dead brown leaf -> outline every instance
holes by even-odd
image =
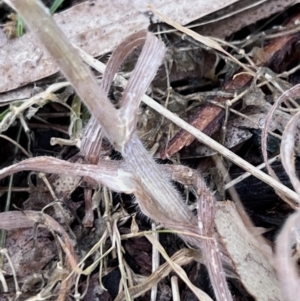
[[[130,1],[126,0],[117,0],[106,2],[97,1],[93,2],[87,1],[53,17],[72,43],[73,43],[95,57],[112,51],[124,37],[142,29],[147,29],[151,22],[159,21],[149,13],[144,3],[139,0]],[[51,57],[39,44],[39,43],[32,33],[26,33],[25,35],[17,39],[7,41],[6,45],[2,42],[0,61],[2,67],[0,71],[0,92],[8,91],[38,80],[51,75],[59,71],[59,68]],[[221,3],[217,0],[213,0],[209,2],[189,1],[167,1],[152,0],[147,1],[182,24],[187,24],[194,20],[230,4],[239,0],[226,0]],[[192,11],[189,7],[193,7]],[[30,72],[26,71],[30,68]]]

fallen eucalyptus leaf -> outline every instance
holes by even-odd
[[[142,29],[147,29],[151,23],[159,21],[148,10],[143,1],[137,0],[113,0],[111,1],[87,1],[61,13],[54,15],[54,19],[67,36],[70,41],[95,57],[110,52],[127,36]],[[38,80],[51,75],[59,71],[58,66],[47,52],[40,45],[37,39],[31,31],[19,38],[7,41],[0,41],[1,49],[0,62],[1,66],[0,73],[0,92],[8,91]],[[155,6],[166,14],[182,24],[187,24],[201,17],[226,6],[240,0],[225,0],[221,2],[217,0],[205,1],[194,0],[172,1],[149,0],[148,2]]]
[[[216,207],[217,209],[215,219],[217,230],[220,235],[228,253],[235,265],[236,271],[240,277],[240,279],[247,291],[258,301],[283,300],[281,294],[278,281],[274,270],[267,258],[260,249],[262,247],[250,233],[245,226],[233,202],[217,202]]]

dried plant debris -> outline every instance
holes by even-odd
[[[81,47],[93,56],[100,56],[113,50],[124,37],[138,30],[145,29],[155,20],[155,16],[150,16],[145,5],[141,5],[140,1],[124,1],[116,3],[108,2],[104,5],[97,1],[86,1],[54,16],[56,21],[64,32],[70,39],[71,42]],[[27,33],[20,38],[8,41],[2,48],[1,62],[3,73],[0,74],[1,79],[0,90],[2,92],[8,91],[51,75],[59,71],[58,67],[50,56],[39,45],[38,41],[32,33]],[[161,3],[160,1],[155,0],[150,2],[179,21],[185,24],[189,23],[200,17],[237,1],[238,0],[227,0],[220,3],[217,1],[207,4],[193,3],[189,1],[181,1]],[[195,8],[193,12],[189,11],[191,6]],[[27,68],[31,68],[31,72],[26,72]],[[181,9],[173,9],[180,7]]]
[[[263,245],[259,245],[258,240],[250,233],[249,233],[233,203],[227,202],[220,202],[217,206],[215,222],[222,241],[223,242],[228,253],[234,263],[236,271],[238,274],[244,286],[251,295],[257,300],[267,301],[272,300],[282,300],[280,288],[274,269],[269,261],[272,255],[272,252],[266,252]]]
[[[149,19],[148,13],[136,13],[136,3],[132,3],[131,17],[126,16],[120,32],[115,31],[114,25],[124,10],[120,9],[98,23],[92,17],[89,32],[84,32],[89,20],[85,20],[79,32],[78,25],[66,22],[73,13],[82,20],[87,11],[96,16],[100,7],[98,2],[91,1],[78,5],[54,17],[65,29],[71,24],[71,40],[67,39],[39,3],[33,0],[10,0],[23,17],[28,31],[27,36],[7,42],[13,49],[29,38],[34,51],[23,62],[15,81],[5,82],[3,88],[7,90],[41,78],[60,69],[62,74],[35,83],[35,89],[28,88],[1,97],[0,137],[7,140],[0,147],[1,157],[6,158],[0,170],[2,200],[8,194],[5,212],[0,213],[0,228],[6,231],[0,235],[0,299],[25,300],[80,300],[168,300],[172,299],[221,301],[244,300],[270,301],[296,300],[299,292],[298,243],[299,216],[297,212],[289,217],[282,230],[278,228],[289,213],[298,207],[300,190],[294,159],[299,153],[299,113],[298,58],[299,20],[298,5],[277,18],[267,20],[237,32],[242,26],[241,20],[233,30],[231,25],[220,27],[222,20],[209,27],[195,27],[194,31],[182,26],[185,9],[173,21],[172,5],[151,3],[151,21],[164,20],[167,24],[150,24],[156,35],[145,30],[129,34],[133,29],[123,25],[135,15],[139,29],[149,25],[139,19]],[[274,188],[280,197],[274,202],[272,198],[257,202],[254,209],[247,202],[242,204],[236,194],[225,195],[227,176],[234,164],[239,165]],[[266,17],[290,5],[289,1],[283,4],[274,0],[254,3],[239,1],[239,6],[228,7],[229,12],[209,17],[213,19],[232,18],[232,12],[242,10],[241,17],[261,8],[261,13],[247,18],[247,24]],[[282,162],[295,191],[280,183],[270,168],[269,158],[280,153]],[[106,66],[83,51],[95,55],[106,53],[115,48]],[[270,177],[240,157],[257,164],[264,158]],[[183,120],[188,120],[194,126],[216,140],[189,129]],[[182,280],[176,290],[170,280],[174,273]],[[174,164],[162,164],[153,158],[170,159]],[[99,29],[108,31],[93,41]],[[218,158],[217,150],[233,163]],[[210,30],[215,35],[209,38],[201,34]],[[204,145],[194,140],[194,136],[203,137]],[[125,41],[118,39],[121,32],[127,32]],[[198,14],[196,10],[186,18],[190,21]],[[82,60],[92,67],[96,78]],[[230,34],[229,41],[218,39]],[[270,223],[270,214],[278,220]],[[70,41],[84,48],[74,48]],[[14,138],[17,126],[20,134]],[[150,227],[149,220],[157,224]],[[224,200],[230,197],[235,203]],[[21,77],[24,71],[29,77]],[[181,127],[193,133],[184,132]]]
[[[255,2],[247,0],[246,2],[245,0],[229,6],[212,14],[203,18],[200,22],[196,22],[193,24],[193,28],[197,28],[200,32],[202,34],[206,36],[212,36],[224,39],[225,38],[235,33],[244,27],[253,24],[258,21],[269,17],[281,12],[290,7],[297,2],[293,0],[282,1],[278,0],[266,1],[259,1]]]
[[[213,134],[221,128],[222,121],[227,111],[221,109],[220,106],[226,106],[227,110],[238,107],[239,100],[244,98],[243,106],[255,105],[250,102],[249,96],[256,90],[255,98],[263,101],[263,93],[257,88],[255,88],[255,78],[251,75],[241,73],[241,70],[231,71],[238,73],[234,77],[225,82],[222,92],[225,92],[234,90],[238,94],[233,100],[227,101],[229,99],[218,95],[213,99],[213,103],[218,105],[213,106],[209,103],[203,105],[201,109],[197,110],[190,118],[190,123],[197,128],[209,135]],[[292,33],[283,37],[275,38],[266,44],[266,46],[260,51],[263,53],[264,59],[258,61],[257,57],[250,55],[247,59],[252,61],[252,65],[258,70],[258,76],[263,76],[269,81],[274,77],[280,77],[271,71],[256,68],[263,66],[271,67],[274,71],[279,72],[286,69],[286,66],[298,58],[297,54],[290,55],[290,50],[294,47],[295,43],[298,38],[297,31],[292,31]],[[164,158],[172,156],[185,146],[191,144],[194,139],[190,134],[181,129],[171,140],[161,152],[161,157]],[[290,26],[300,18],[298,14],[286,22],[285,26]],[[271,89],[274,91],[278,90],[281,92],[283,88],[281,82],[277,84],[273,82],[274,88]],[[226,45],[232,46],[235,51],[246,51],[229,44]],[[245,96],[249,93],[248,97]],[[253,62],[251,56],[253,56]]]
[[[33,271],[37,272],[42,270],[42,268],[48,264],[55,256],[55,245],[51,239],[48,232],[39,230],[38,237],[34,237],[34,233],[33,228],[31,229],[14,230],[8,232],[6,248],[11,260],[14,264],[15,273],[18,277],[22,278],[26,276],[32,275]],[[12,271],[10,265],[6,260],[2,268],[6,275],[12,275]]]

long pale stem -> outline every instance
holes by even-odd
[[[95,78],[87,66],[83,62],[75,49],[68,40],[65,35],[52,19],[47,8],[39,1],[33,0],[12,0],[6,2],[14,7],[21,15],[32,32],[34,32],[43,45],[54,58],[63,73],[73,86],[78,94],[85,103],[94,116],[98,119],[111,142],[118,147],[123,140],[125,129],[123,122],[120,117],[116,114],[117,111],[100,88]]]

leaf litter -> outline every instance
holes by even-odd
[[[2,263],[1,281],[3,298],[11,291],[19,298],[36,300],[54,298],[60,300],[85,298],[92,295],[103,300],[130,300],[134,298],[149,300],[151,291],[152,300],[171,300],[171,295],[163,288],[170,287],[168,280],[172,269],[199,300],[265,300],[295,300],[298,293],[298,218],[299,188],[294,162],[297,155],[298,134],[297,69],[297,49],[291,54],[298,37],[297,16],[290,17],[290,24],[297,24],[292,30],[288,22],[280,27],[259,51],[253,52],[256,43],[263,43],[260,32],[252,36],[248,45],[242,40],[225,41],[203,37],[182,27],[178,28],[197,40],[190,39],[180,33],[163,33],[167,25],[160,24],[157,28],[163,41],[178,48],[176,56],[168,54],[153,83],[149,88],[164,55],[164,44],[152,35],[143,30],[130,36],[116,48],[106,67],[81,50],[80,56],[100,74],[104,72],[100,86],[81,63],[78,54],[70,50],[70,70],[62,63],[60,68],[92,114],[90,120],[84,106],[79,105],[73,92],[63,95],[66,84],[61,76],[59,84],[41,84],[42,91],[33,96],[5,107],[1,116],[1,131],[10,135],[16,126],[24,128],[24,137],[15,146],[24,149],[31,158],[25,159],[21,153],[6,162],[0,173],[1,179],[20,172],[8,194],[14,196],[18,188],[29,182],[29,196],[27,200],[13,198],[12,203],[17,210],[10,206],[1,214],[0,227],[8,231],[5,246],[2,232]],[[247,197],[230,192],[227,196],[234,204],[217,192],[230,181],[227,174],[235,163],[274,188],[280,199],[276,197],[266,212],[280,210],[286,214],[287,221],[282,230],[270,223],[265,223],[256,218],[253,223],[248,216]],[[39,37],[53,57],[58,59],[61,53],[52,45],[58,43],[67,50],[70,46],[48,19],[43,26],[56,37],[51,41],[47,36],[47,30]],[[268,159],[281,154],[282,164],[296,191],[280,183],[280,177],[270,170]],[[202,284],[199,288],[188,279],[186,271],[197,263],[198,278],[203,280],[208,271],[212,291]],[[193,77],[193,64],[200,64],[195,48],[208,60],[208,70],[202,70],[202,78]],[[155,253],[154,249],[158,250],[166,262],[150,272],[145,265]],[[181,126],[212,148],[213,152],[199,143],[191,150],[187,147],[194,140],[181,130],[175,134]],[[12,1],[26,21],[28,16],[44,12],[35,7],[29,13],[23,5]],[[255,136],[261,137],[262,152],[245,151],[253,142]],[[218,160],[225,168],[225,174],[217,163],[217,171],[222,180],[212,184],[214,164]],[[38,143],[38,134],[49,135],[48,147],[43,150]],[[254,167],[262,157],[272,178]],[[141,214],[156,222],[155,233],[160,233],[160,243]],[[144,146],[157,158],[169,160],[158,165],[145,150]],[[187,120],[214,140],[191,128],[182,120]],[[181,183],[180,194],[170,185],[171,181]],[[278,152],[270,146],[271,137],[276,137]],[[180,52],[191,56],[191,60],[186,56],[180,68]],[[124,65],[122,72],[115,76],[126,57],[129,64]],[[69,118],[68,123],[55,124],[59,118]],[[134,194],[137,206],[132,207],[132,200],[127,194]],[[28,22],[29,28],[34,28],[36,19]],[[108,101],[107,94],[113,99],[117,109]],[[41,125],[36,131],[32,119]],[[255,226],[268,228],[272,231],[256,229]],[[160,14],[164,21],[176,24]],[[127,68],[136,61],[135,69]],[[80,151],[74,154],[75,144]],[[182,289],[180,298],[186,298]],[[266,231],[266,238],[259,234]],[[239,156],[247,156],[247,162]],[[33,1],[25,0],[27,6]],[[176,123],[177,128],[168,119]],[[36,171],[29,174],[24,171]]]

